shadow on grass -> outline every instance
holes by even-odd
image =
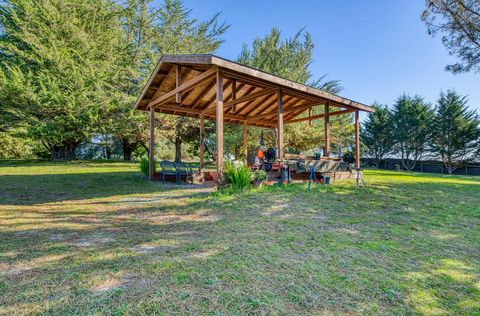
[[[127,171],[123,172],[106,172],[84,173],[58,174],[0,175],[0,204],[9,205],[32,205],[45,203],[98,198],[104,198],[117,195],[140,194],[146,194],[171,190],[193,189],[196,186],[174,185],[163,185],[159,182],[150,182],[141,173],[134,171]]]
[[[374,183],[365,189],[357,189],[353,184],[314,188],[308,193],[302,185],[196,200],[187,190],[178,196],[165,190],[182,189],[174,187],[163,188],[157,183],[151,183],[135,172],[44,175],[0,178],[1,189],[11,180],[17,181],[10,192],[15,197],[1,197],[13,204],[20,198],[23,205],[74,200],[72,204],[51,205],[57,209],[24,209],[33,216],[26,222],[7,224],[18,229],[0,232],[2,262],[19,269],[0,281],[0,303],[13,310],[38,305],[39,313],[62,314],[128,313],[135,314],[203,314],[216,312],[223,314],[309,314],[320,311],[335,314],[433,314],[473,314],[479,310],[476,306],[480,267],[477,254],[479,217],[474,208],[480,205],[479,185],[470,183],[433,183],[421,180],[410,183]],[[91,198],[138,193],[158,193],[152,197],[136,200],[134,196],[106,201],[83,201]],[[121,208],[107,211],[102,205],[118,204]],[[93,212],[83,208],[86,204],[100,204]],[[36,221],[46,224],[34,229],[27,227]],[[23,196],[26,186],[33,191],[32,196]],[[185,199],[180,203],[173,203],[177,199]]]

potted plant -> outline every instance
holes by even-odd
[[[263,170],[255,170],[253,180],[255,187],[261,187],[263,182],[267,181],[267,173]]]

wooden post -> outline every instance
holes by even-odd
[[[311,120],[312,113],[312,109],[311,107],[308,111],[308,116],[310,119],[308,120],[308,124],[311,128],[312,124],[312,118]]]
[[[219,177],[219,181],[222,181],[223,175],[222,177],[223,161],[223,76],[221,72],[217,68],[216,77],[216,84],[217,88],[216,93],[216,122],[217,144],[217,162],[216,166]]]
[[[200,141],[199,148],[200,166],[200,170],[203,171],[204,167],[204,143],[205,137],[204,120],[204,116],[202,115],[200,115]]]
[[[181,84],[182,79],[181,76],[181,67],[180,65],[176,65],[176,88],[178,88]],[[176,103],[180,104],[182,99],[180,93],[176,93]]]
[[[154,175],[154,142],[155,144],[154,137],[155,135],[154,128],[155,112],[154,107],[150,107],[149,112],[150,110],[150,117],[149,115],[150,120],[150,124],[149,126],[150,130],[149,149],[149,179],[153,181]]]
[[[356,168],[360,168],[360,149],[359,130],[359,110],[355,111],[355,166]]]
[[[243,147],[245,163],[248,163],[248,150],[247,133],[247,123],[248,122],[244,121],[243,126]]]
[[[232,80],[232,100],[236,100],[236,94],[237,90],[236,83],[236,79]],[[232,106],[232,112],[235,113],[237,112],[237,103],[234,103]]]
[[[283,150],[283,134],[284,130],[283,121],[283,104],[282,91],[280,88],[277,93],[278,111],[278,115],[277,121],[278,127],[278,131],[277,135],[278,139],[278,155],[279,159],[283,159],[284,155]]]
[[[325,144],[323,157],[329,157],[330,151],[330,108],[328,103],[326,103],[325,106],[324,128],[324,132]]]

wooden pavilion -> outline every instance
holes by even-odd
[[[212,55],[163,55],[154,70],[136,103],[134,108],[150,112],[150,173],[149,178],[153,180],[154,144],[154,124],[155,112],[200,118],[200,169],[204,166],[204,119],[215,120],[217,137],[217,172],[221,175],[223,164],[223,130],[224,122],[243,124],[243,132],[244,154],[246,159],[247,125],[277,129],[278,160],[282,161],[284,157],[283,132],[285,124],[324,118],[325,134],[324,156],[328,158],[330,151],[330,125],[329,120],[331,116],[351,113],[355,113],[356,168],[360,167],[359,146],[359,111],[373,112],[373,108],[363,104],[301,84],[228,60]],[[324,106],[324,113],[319,115],[311,115],[309,110],[317,106]]]

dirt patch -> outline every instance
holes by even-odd
[[[89,290],[94,293],[100,295],[106,293],[110,291],[122,289],[131,291],[133,289],[139,289],[144,290],[148,285],[148,281],[147,279],[135,276],[127,275],[126,276],[112,275],[112,276],[97,283],[90,287]]]
[[[56,262],[61,260],[67,257],[67,255],[49,255],[42,257],[36,258],[29,260],[20,260],[14,263],[8,264],[0,264],[0,275],[9,276],[16,276],[24,273],[29,271],[33,269],[37,269],[45,267],[52,264],[57,264]]]
[[[336,227],[338,228],[333,228],[329,230],[335,233],[341,234],[356,235],[360,232],[359,231],[352,227]]]
[[[221,252],[219,249],[206,249],[204,250],[203,250],[193,253],[192,256],[198,258],[207,258],[215,255]]]
[[[288,201],[275,201],[271,206],[263,211],[262,215],[266,216],[270,216],[276,213],[286,209],[290,206],[289,205]]]
[[[81,247],[92,247],[101,245],[113,242],[115,241],[114,234],[108,233],[98,233],[94,234],[72,241],[70,244],[74,246]]]
[[[52,241],[63,241],[68,240],[73,238],[78,234],[72,233],[56,233],[48,235],[50,236],[47,238]]]
[[[140,245],[142,246],[135,247],[132,249],[136,252],[140,254],[159,253],[168,253],[173,252],[174,249],[178,247],[170,245],[169,245]]]
[[[122,279],[116,278],[111,278],[97,284],[96,284],[90,288],[90,291],[100,294],[112,290],[120,288],[123,284]]]

